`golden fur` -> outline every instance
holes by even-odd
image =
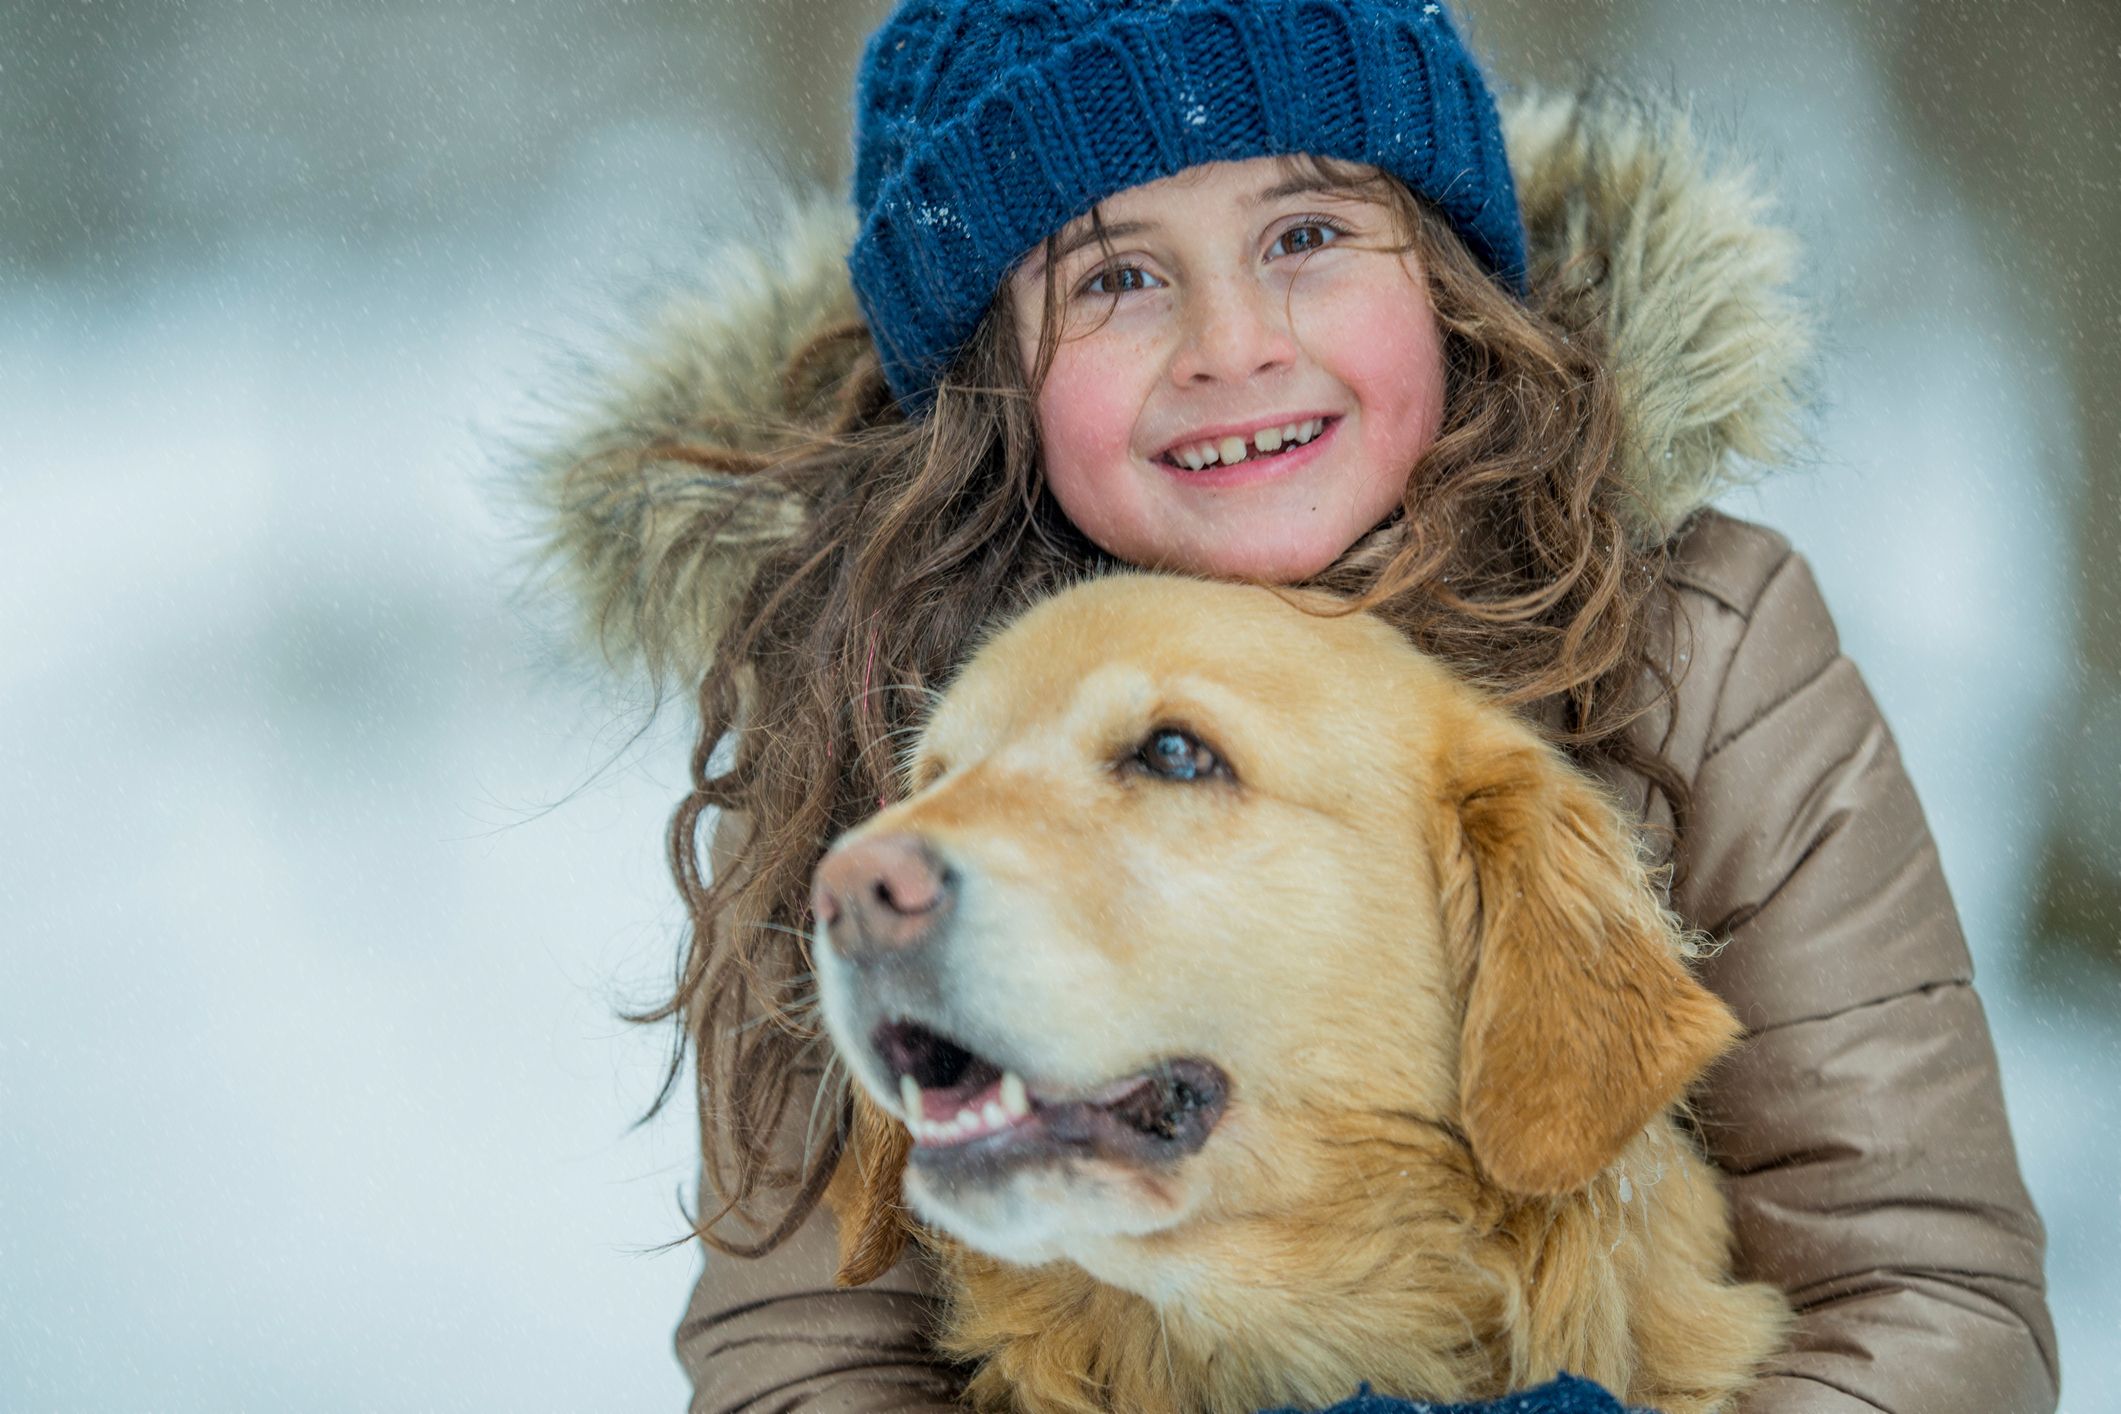
[[[1485,1399],[1571,1371],[1665,1414],[1723,1410],[1781,1338],[1789,1313],[1778,1292],[1729,1279],[1727,1217],[1714,1172],[1675,1117],[1683,1089],[1737,1037],[1737,1022],[1686,970],[1686,941],[1655,897],[1625,823],[1606,798],[1529,730],[1370,619],[1269,590],[1127,574],[1083,585],[1037,607],[977,655],[936,709],[909,763],[915,793],[854,833],[916,832],[967,879],[951,936],[950,1002],[1056,1083],[1089,1086],[1176,1054],[1210,1058],[1230,1076],[1228,1108],[1200,1151],[1157,1171],[1092,1159],[1036,1174],[990,1204],[923,1190],[888,1088],[837,1026],[834,1039],[883,1107],[858,1090],[856,1133],[827,1198],[841,1222],[843,1282],[866,1281],[892,1263],[908,1230],[937,1250],[950,1286],[944,1350],[981,1366],[970,1393],[982,1409],[1028,1411],[1240,1411],[1335,1402],[1366,1380],[1380,1393],[1438,1400]],[[1176,726],[1213,747],[1230,776],[1179,783],[1120,768],[1150,732]]]

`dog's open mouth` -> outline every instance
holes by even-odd
[[[1200,1149],[1223,1112],[1229,1086],[1223,1070],[1198,1058],[1173,1058],[1081,1094],[1044,1094],[1022,1078],[916,1021],[881,1023],[871,1035],[875,1052],[900,1092],[901,1113],[915,1141],[914,1162],[932,1166],[997,1169],[1068,1156],[1091,1156],[1135,1164],[1163,1164]]]

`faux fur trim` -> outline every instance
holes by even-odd
[[[718,251],[574,389],[569,426],[521,459],[523,493],[551,568],[614,667],[645,668],[657,683],[696,683],[763,553],[802,527],[804,506],[745,479],[656,455],[656,448],[710,427],[719,443],[764,451],[805,408],[783,383],[783,365],[822,327],[858,318],[844,262],[854,225],[845,201],[818,196],[791,205],[773,240]],[[1504,128],[1526,222],[1533,280],[1566,280],[1594,288],[1605,305],[1613,375],[1622,384],[1628,475],[1637,494],[1638,536],[1661,540],[1722,491],[1794,450],[1802,415],[1798,384],[1811,356],[1808,323],[1789,288],[1796,264],[1795,240],[1768,220],[1768,204],[1748,168],[1715,161],[1698,144],[1685,109],[1600,88],[1565,96],[1528,95],[1505,105]]]
[[[1639,498],[1638,532],[1653,541],[1669,537],[1696,510],[1796,449],[1803,402],[1798,390],[1811,358],[1811,326],[1791,289],[1797,266],[1797,242],[1771,220],[1770,204],[1748,168],[1715,162],[1698,144],[1686,110],[1600,89],[1572,96],[1528,97],[1506,113],[1505,131],[1538,280],[1563,279],[1601,287],[1613,375],[1621,387],[1628,477]]]
[[[697,683],[764,554],[802,529],[805,506],[763,483],[656,454],[711,427],[715,444],[767,451],[788,415],[784,366],[816,330],[859,316],[843,262],[855,228],[847,204],[817,196],[790,204],[767,240],[717,250],[691,280],[665,294],[651,314],[558,398],[569,427],[520,454],[518,494],[550,578],[575,607],[582,627],[615,669],[644,669],[655,686]]]

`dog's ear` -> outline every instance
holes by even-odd
[[[837,1286],[854,1288],[874,1280],[897,1262],[909,1235],[901,1196],[904,1169],[911,1145],[910,1134],[879,1107],[857,1086],[852,1088],[853,1121],[850,1136],[824,1196],[838,1223],[839,1268],[835,1278]]]
[[[1479,1162],[1499,1185],[1516,1193],[1552,1195],[1576,1190],[1596,1175],[1738,1035],[1741,1028],[1726,1006],[1693,979],[1680,957],[1677,928],[1654,894],[1622,817],[1597,788],[1513,723],[1490,733],[1455,762],[1439,859],[1445,922],[1465,1001],[1459,1076],[1462,1121]]]

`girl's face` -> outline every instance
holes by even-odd
[[[1134,565],[1275,582],[1300,580],[1324,568],[1401,503],[1409,472],[1437,435],[1443,404],[1441,341],[1417,260],[1391,248],[1405,243],[1391,207],[1357,192],[1321,187],[1281,159],[1206,164],[1112,196],[1100,208],[1112,256],[1103,258],[1087,217],[1060,232],[1055,270],[1063,336],[1037,399],[1044,473],[1070,520],[1104,550]],[[1046,254],[1041,246],[1009,277],[1023,365],[1034,367],[1045,300]]]

